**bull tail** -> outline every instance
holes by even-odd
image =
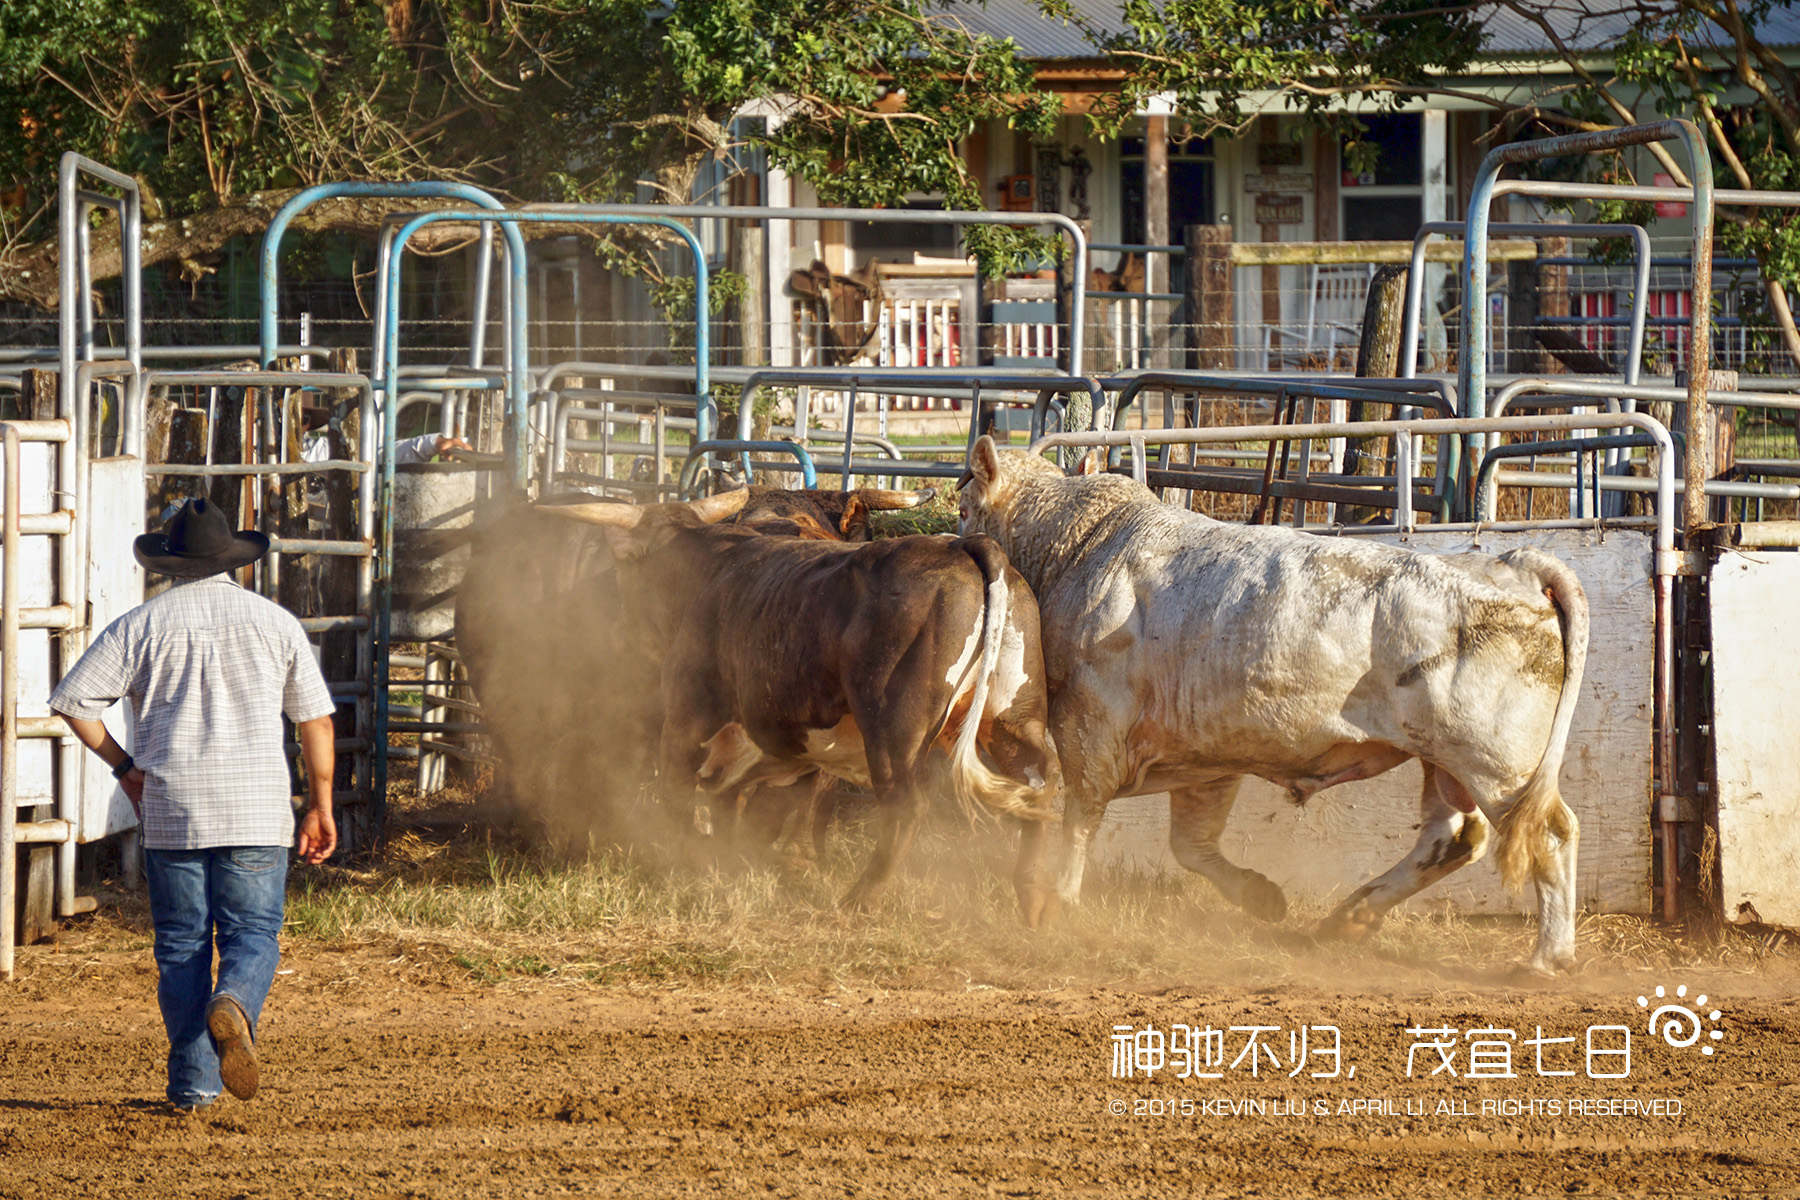
[[[1043,819],[1051,814],[1041,805],[1042,791],[1010,779],[991,769],[979,753],[977,740],[990,689],[999,664],[1008,613],[1009,593],[1004,554],[990,538],[960,538],[957,544],[971,556],[983,575],[985,596],[980,653],[969,707],[951,754],[951,783],[958,804],[970,818],[1012,816],[1028,819]]]
[[[1578,838],[1578,822],[1561,797],[1558,782],[1585,665],[1589,634],[1589,610],[1585,593],[1573,571],[1552,556],[1528,549],[1503,556],[1515,565],[1534,572],[1559,613],[1562,627],[1564,666],[1562,684],[1549,738],[1541,760],[1503,821],[1503,841],[1497,858],[1501,874],[1509,889],[1517,893],[1526,878],[1551,869],[1551,835],[1570,844]]]

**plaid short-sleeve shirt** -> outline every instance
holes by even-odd
[[[119,697],[129,697],[137,722],[132,755],[145,775],[142,812],[144,847],[163,850],[292,843],[294,826],[281,714],[298,723],[333,713],[334,704],[299,621],[279,605],[239,587],[226,574],[182,582],[118,619],[104,630],[61,681],[49,702],[55,712],[95,720]]]

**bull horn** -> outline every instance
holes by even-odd
[[[708,524],[725,520],[735,515],[744,508],[751,495],[747,486],[688,502],[688,507],[700,522]]]
[[[572,520],[595,525],[633,529],[642,521],[645,510],[640,506],[622,503],[604,503],[596,502],[570,505],[541,505],[538,510]]]
[[[869,488],[859,489],[857,493],[867,508],[879,511],[910,509],[929,503],[936,497],[936,488],[927,487],[910,491]]]

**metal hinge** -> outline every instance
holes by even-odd
[[[1655,574],[1687,577],[1704,577],[1708,572],[1708,556],[1704,550],[1656,551],[1655,562]]]

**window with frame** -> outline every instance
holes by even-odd
[[[960,252],[961,228],[955,225],[929,222],[896,221],[892,222],[851,222],[846,232],[856,266],[870,257],[890,262],[912,262],[915,252],[935,256],[955,256]],[[942,211],[945,206],[942,197],[922,199],[909,199],[900,207],[910,211]]]
[[[1196,138],[1181,142],[1171,138],[1168,148],[1168,231],[1172,243],[1180,244],[1187,224],[1215,224],[1215,159],[1211,139]],[[1141,137],[1121,138],[1120,174],[1122,205],[1122,241],[1127,244],[1144,244],[1145,221],[1145,139]]]
[[[1377,240],[1411,241],[1423,220],[1423,120],[1419,113],[1366,115],[1360,118],[1367,130],[1360,140],[1378,149],[1372,171],[1353,172],[1347,155],[1340,152],[1341,237],[1346,241]]]

